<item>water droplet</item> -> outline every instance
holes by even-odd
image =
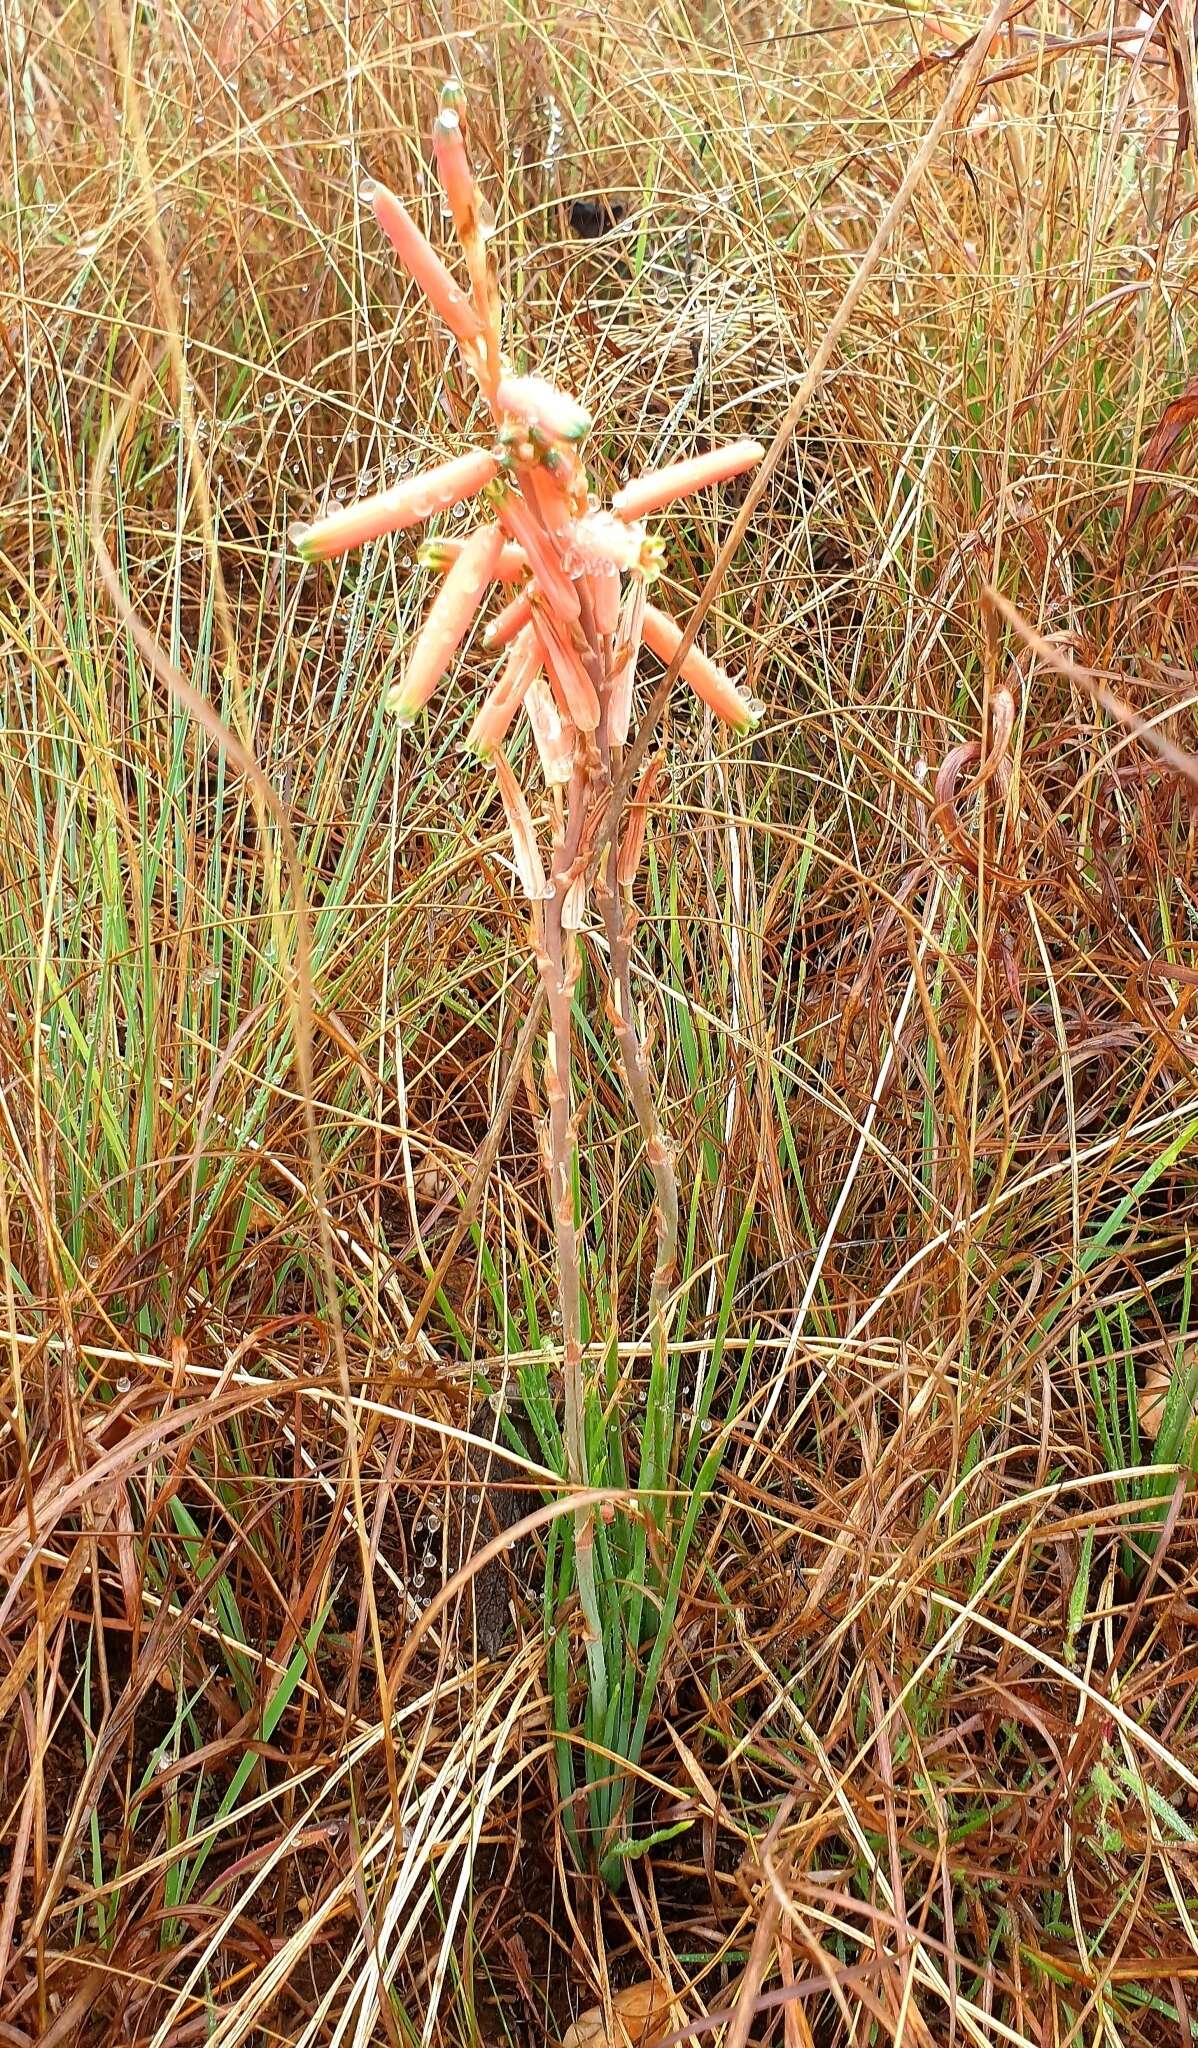
[[[371,177],[365,175],[360,178],[357,190],[360,202],[367,207],[372,206],[376,196],[380,189],[378,183]]]
[[[116,1387],[119,1393],[124,1393],[129,1391],[132,1385],[131,1377],[127,1374],[122,1373],[116,1380]]]
[[[477,204],[476,215],[480,238],[485,242],[493,237],[496,231],[496,221],[494,212],[489,202],[484,199],[480,198]]]
[[[765,715],[766,705],[760,698],[750,696],[746,701],[746,709],[749,717],[755,724]]]
[[[429,1509],[426,1518],[426,1525],[430,1532],[434,1533],[440,1530],[442,1519],[441,1514],[437,1511]]]
[[[101,244],[102,234],[100,230],[96,230],[80,238],[77,247],[77,253],[82,260],[89,261],[97,252]]]

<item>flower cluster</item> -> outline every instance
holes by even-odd
[[[578,770],[588,778],[628,741],[638,654],[645,644],[668,665],[683,638],[677,623],[647,599],[662,553],[643,521],[671,501],[742,473],[762,458],[761,444],[747,439],[674,464],[628,483],[604,510],[593,498],[579,449],[593,422],[578,400],[541,376],[515,373],[502,354],[496,281],[480,197],[466,151],[462,90],[445,87],[432,135],[438,175],[464,254],[471,289],[464,292],[395,193],[375,181],[364,182],[361,193],[399,259],[454,335],[494,418],[495,440],[294,530],[292,540],[305,560],[328,560],[388,533],[413,527],[468,499],[486,507],[486,520],[466,539],[427,542],[420,559],[444,578],[388,702],[402,721],[410,721],[428,703],[472,629],[493,586],[505,600],[483,635],[488,650],[504,650],[503,666],[475,716],[468,744],[494,762],[522,882],[536,896],[546,887],[528,809],[502,748],[517,715],[527,718],[547,784],[564,787]],[[696,644],[687,652],[679,672],[717,717],[740,730],[753,723],[760,710]]]

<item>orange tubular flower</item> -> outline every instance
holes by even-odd
[[[400,261],[464,348],[478,348],[484,339],[480,316],[398,197],[384,185],[372,179],[364,179],[359,189],[362,200],[371,206],[377,222],[387,236]]]
[[[466,741],[467,748],[479,754],[488,754],[501,744],[531,685],[541,672],[540,654],[531,631],[526,629],[514,639],[500,677],[484,700],[474,720]]]
[[[761,716],[761,707],[740,692],[723,671],[696,646],[692,646],[681,666],[680,673],[717,717],[739,731],[747,730]],[[644,608],[643,636],[646,644],[668,667],[681,643],[682,631],[675,621],[647,602]]]
[[[641,519],[679,498],[695,493],[708,485],[725,481],[756,465],[764,457],[764,447],[755,440],[744,439],[653,471],[623,487],[612,499],[612,509],[621,519],[632,521]]]
[[[543,530],[534,519],[528,506],[518,494],[510,491],[505,496],[499,510],[499,520],[525,553],[535,578],[546,599],[563,617],[572,621],[580,617],[580,607],[577,592]]]
[[[522,591],[504,607],[486,629],[483,636],[484,646],[489,650],[496,650],[508,644],[528,625],[532,615],[531,594]]]
[[[550,618],[541,611],[535,611],[532,622],[555,696],[575,727],[586,732],[594,731],[599,724],[600,708],[597,693],[576,651],[559,637]]]
[[[432,695],[474,620],[493,575],[503,539],[497,523],[481,528],[468,540],[432,604],[400,682],[389,693],[388,704],[402,722],[410,722]]]
[[[619,574],[613,569],[599,568],[589,573],[586,579],[596,630],[602,637],[608,637],[615,633],[618,626],[621,596]]]
[[[496,458],[486,450],[474,450],[405,480],[388,489],[333,512],[306,526],[292,527],[291,541],[306,561],[329,560],[367,542],[421,522],[460,501],[475,496],[499,474]]]
[[[544,869],[529,808],[514,772],[502,751],[497,751],[494,757],[494,768],[512,840],[515,865],[526,895],[531,901],[544,901],[547,886]]]
[[[443,95],[441,111],[433,125],[433,143],[438,173],[467,262],[473,289],[475,305],[486,339],[487,354],[493,380],[499,361],[498,309],[479,217],[480,198],[465,146],[461,120],[450,95]]]

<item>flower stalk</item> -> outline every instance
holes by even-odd
[[[575,1208],[574,1010],[590,896],[605,932],[610,1020],[655,1192],[656,1254],[648,1308],[655,1367],[666,1369],[678,1241],[679,1199],[671,1146],[663,1128],[633,992],[634,887],[650,825],[660,760],[650,767],[630,803],[622,836],[607,814],[634,719],[637,671],[643,645],[668,663],[682,640],[679,626],[646,598],[663,553],[642,520],[671,501],[746,471],[764,454],[758,442],[738,441],[625,484],[606,509],[593,495],[581,452],[592,418],[578,398],[538,374],[517,373],[503,356],[499,303],[485,207],[468,158],[464,96],[456,84],[446,87],[432,136],[437,171],[465,258],[470,290],[464,292],[396,194],[370,180],[361,192],[401,263],[454,336],[492,414],[494,439],[398,485],[317,519],[292,536],[306,561],[328,560],[471,499],[484,499],[487,519],[466,539],[426,540],[419,560],[443,579],[387,701],[402,721],[415,718],[442,688],[494,585],[502,588],[503,606],[481,638],[501,664],[473,719],[467,744],[493,771],[511,839],[514,869],[531,906],[532,940],[546,999],[546,1160],[561,1324],[563,1431],[567,1480],[580,1493],[588,1487],[588,1393],[583,1341],[584,1250]],[[621,1674],[607,1669],[592,1509],[579,1508],[574,1519],[574,1579],[581,1611],[593,1725],[602,1725]],[[718,720],[743,731],[762,709],[695,645],[680,673]],[[528,740],[511,759],[505,749],[516,723]],[[540,769],[543,796],[516,771]],[[549,819],[547,865],[539,842]]]

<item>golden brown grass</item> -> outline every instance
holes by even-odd
[[[577,2011],[651,1978],[650,2034],[767,2042],[1158,2043],[1194,2033],[1198,1968],[1189,1366],[1194,1184],[1195,855],[1190,784],[1161,749],[1193,746],[1191,159],[1173,156],[1186,59],[1169,21],[1140,49],[1130,9],[1021,11],[986,57],[985,86],[914,191],[715,598],[704,636],[770,706],[758,737],[730,744],[675,698],[672,788],[652,845],[635,964],[687,1202],[664,1563],[690,1498],[686,1432],[724,1458],[692,1533],[629,1813],[640,1853],[612,1891],[569,1850],[553,1739],[580,1723],[577,1611],[545,1609],[566,1653],[547,1682],[541,1584],[564,1498],[553,1460],[552,1283],[532,1067],[512,1066],[531,990],[500,820],[460,751],[480,674],[427,736],[399,738],[380,708],[425,593],[402,549],[334,584],[287,559],[286,527],[340,487],[458,451],[471,406],[436,331],[358,219],[361,171],[429,199],[423,140],[449,50],[467,79],[515,333],[552,335],[546,367],[614,425],[591,459],[602,481],[739,431],[770,439],[967,49],[974,17],[765,7],[273,13],[205,5],[136,16],[100,10],[5,10],[3,702],[0,778],[0,1224],[5,1342],[0,1521],[0,2040],[4,2043],[555,2041]],[[633,1460],[649,1386],[644,1168],[608,1052],[593,1046],[580,1136],[596,1373],[608,1372]],[[671,523],[669,577],[693,598],[732,525],[727,502]],[[499,1557],[414,1630],[432,1594],[488,1542]],[[141,642],[100,575],[87,494],[99,519]],[[211,709],[206,726],[169,687],[170,663]],[[1172,1385],[1141,1438],[1136,1393]]]

